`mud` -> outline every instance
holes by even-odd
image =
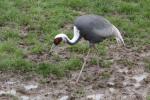
[[[133,49],[129,47],[118,47],[113,45],[109,47],[109,51],[105,57],[113,62],[111,66],[111,67],[97,67],[97,65],[92,65],[88,63],[88,64],[83,71],[83,72],[79,81],[79,83],[75,83],[75,81],[77,77],[80,70],[76,71],[70,71],[66,77],[60,78],[53,76],[52,75],[46,78],[43,78],[43,77],[33,73],[24,73],[4,72],[0,72],[0,100],[13,100],[13,98],[17,98],[19,100],[146,100],[146,97],[150,95],[150,74],[145,64],[145,59],[148,60],[150,59],[150,50],[149,46],[143,47],[140,51],[136,51]],[[38,63],[37,57],[40,61],[49,59],[45,57],[48,57],[46,53],[44,54],[43,52],[43,55],[34,55]],[[70,54],[66,53],[63,48],[59,48],[61,49],[57,51],[60,53],[59,51],[63,51],[62,55],[64,55],[69,58]],[[100,72],[97,73],[98,68],[99,68]],[[30,59],[34,58],[32,54],[31,58]]]

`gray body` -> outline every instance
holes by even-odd
[[[96,15],[84,15],[79,17],[75,20],[74,25],[73,31],[74,35],[72,39],[70,40],[67,35],[62,33],[63,34],[59,34],[55,36],[54,43],[56,45],[58,45],[62,40],[71,45],[73,45],[77,43],[81,37],[82,37],[89,41],[90,47],[94,47],[95,49],[97,48],[93,45],[96,43],[98,43],[102,41],[106,38],[111,36],[115,36],[116,39],[118,43],[121,43],[122,42],[125,46],[124,41],[118,29],[112,24],[107,20],[104,18],[100,16]],[[83,69],[86,63],[86,61],[88,58],[89,52],[90,54],[90,48],[88,52],[88,53],[85,59],[78,77],[76,81],[77,83],[79,79]],[[97,59],[97,63],[99,66],[99,63]],[[98,49],[97,50],[98,52]]]
[[[101,16],[95,15],[85,15],[78,17],[74,22],[74,24],[78,29],[80,33],[80,38],[82,37],[87,40],[91,43],[95,43],[103,41],[106,37],[110,37],[110,36],[114,35],[113,26],[110,22]]]

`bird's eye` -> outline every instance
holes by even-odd
[[[54,44],[56,45],[60,44],[60,43],[62,40],[62,38],[60,37],[54,39]]]

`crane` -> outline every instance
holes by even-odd
[[[62,40],[63,41],[65,41],[63,42],[70,44],[68,45],[73,45],[77,43],[81,38],[83,38],[89,42],[89,47],[92,48],[90,47],[95,47],[95,44],[98,43],[102,42],[105,39],[109,37],[110,37],[114,36],[116,39],[117,43],[123,43],[121,44],[125,45],[124,41],[121,35],[121,34],[117,28],[106,19],[104,17],[97,15],[84,15],[77,17],[75,21],[74,20],[73,33],[73,38],[71,39],[69,39],[67,35],[62,33],[55,36],[54,41],[53,45],[54,44],[56,46],[60,44]],[[86,63],[86,61],[88,58],[89,52],[90,54],[90,49],[89,49],[87,54],[84,60],[84,62],[82,66],[78,77],[76,81],[77,83],[78,81]]]

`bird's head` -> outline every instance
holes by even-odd
[[[59,34],[55,36],[54,40],[53,44],[54,42],[54,46],[55,44],[56,46],[60,44],[62,41],[65,42],[66,42],[66,35],[64,34]]]
[[[61,33],[61,34],[56,35],[53,41],[53,43],[49,52],[50,53],[51,53],[53,49],[63,41],[63,42],[67,42],[67,36],[66,35]]]
[[[61,43],[62,39],[61,37],[57,37],[59,38],[55,38],[53,43],[56,45],[59,45]]]
[[[62,41],[66,42],[66,35],[64,34],[59,34],[55,36],[53,43],[49,52],[51,53],[55,47],[61,43]]]

